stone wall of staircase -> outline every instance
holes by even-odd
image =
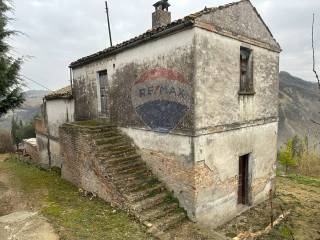
[[[96,194],[101,198],[114,205],[129,211],[134,216],[148,227],[151,232],[158,236],[165,234],[165,232],[174,230],[187,221],[187,216],[184,210],[179,206],[179,202],[167,188],[165,184],[159,181],[157,177],[151,172],[141,157],[138,150],[129,137],[124,134],[114,126],[105,125],[101,126],[84,126],[74,123],[72,124],[64,124],[60,129],[61,146],[63,159],[62,172],[62,177],[85,190]]]

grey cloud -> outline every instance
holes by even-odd
[[[92,0],[88,1],[70,0],[14,0],[15,12],[14,17],[17,21],[12,22],[12,28],[23,32],[28,36],[20,35],[11,40],[12,45],[20,55],[30,55],[34,57],[27,60],[23,67],[23,74],[47,86],[52,89],[56,89],[69,83],[68,65],[72,61],[105,48],[108,46],[108,39],[105,13],[103,0]],[[312,13],[316,12],[318,19],[316,39],[320,58],[320,0],[252,0],[254,4],[283,48],[283,52],[281,56],[281,70],[286,70],[307,80],[315,80],[311,70],[312,62],[311,53],[311,27]],[[151,22],[152,4],[156,1],[144,0],[109,0],[112,27],[114,42],[117,43],[140,34],[150,28]],[[195,1],[187,0],[171,0],[171,9],[174,19],[180,18],[191,13],[202,9],[206,6],[210,7],[228,3],[230,0],[199,0]],[[30,88],[40,88],[34,84],[28,83]]]

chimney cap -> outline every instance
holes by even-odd
[[[171,6],[168,1],[169,0],[161,0],[159,1],[153,5],[157,10],[160,6],[162,10],[166,10],[164,9],[169,10],[167,9]]]

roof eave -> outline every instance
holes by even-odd
[[[164,30],[162,30],[151,35],[130,43],[122,47],[116,48],[117,47],[110,48],[105,50],[100,53],[94,54],[90,56],[86,57],[86,59],[80,60],[74,62],[69,65],[69,68],[73,69],[93,62],[94,61],[102,59],[119,53],[129,48],[131,48],[149,41],[174,33],[181,31],[193,26],[194,24],[194,20],[192,19],[187,19],[182,22],[182,23],[173,26]]]

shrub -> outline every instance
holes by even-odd
[[[13,144],[11,136],[9,132],[5,130],[0,130],[0,153],[4,153],[13,152],[14,150]]]
[[[290,167],[295,167],[297,163],[296,158],[294,155],[293,146],[293,141],[291,138],[287,143],[285,148],[283,149],[282,147],[280,150],[279,157],[279,161],[281,165],[285,167],[285,173],[288,174],[288,171]]]
[[[279,163],[286,168],[285,169],[286,174],[292,169],[296,170],[296,173],[301,174],[307,176],[316,177],[320,177],[320,159],[319,150],[316,146],[310,147],[309,144],[309,140],[307,136],[303,138],[296,136],[292,139],[289,139],[285,147],[281,147],[279,154]]]

